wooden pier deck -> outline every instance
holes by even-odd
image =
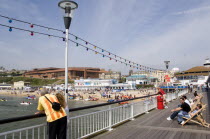
[[[210,139],[210,128],[206,128],[196,124],[190,123],[189,123],[184,126],[179,125],[177,121],[177,119],[169,121],[166,118],[171,114],[170,110],[174,108],[179,104],[179,100],[175,100],[169,104],[169,108],[168,109],[160,110],[154,110],[149,113],[135,118],[135,120],[125,123],[113,129],[112,131],[104,133],[94,137],[96,139]],[[203,113],[203,115],[205,119],[209,124],[210,120],[210,105],[208,101],[209,99],[210,101],[210,90],[208,93],[204,92],[203,96],[204,94],[203,103],[207,104],[207,108]],[[188,98],[192,98],[193,94],[187,94]]]

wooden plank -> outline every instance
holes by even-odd
[[[179,104],[179,100],[176,100],[169,104],[169,109],[159,110],[154,110],[149,113],[150,114],[145,114],[136,118],[135,120],[122,125],[116,128],[112,131],[96,137],[94,138],[109,139],[111,138],[118,139],[126,138],[131,139],[137,139],[141,138],[150,139],[160,139],[158,138],[165,139],[210,139],[210,132],[205,132],[210,130],[209,128],[205,128],[198,125],[190,122],[188,123],[183,127],[182,126],[178,124],[177,119],[171,121],[167,121],[166,118],[171,114],[170,110],[175,107]],[[210,104],[208,104],[208,108],[203,112],[203,116],[208,119],[205,120],[209,122],[210,116],[209,118],[210,111],[209,113]],[[207,104],[207,101],[210,96],[210,93],[208,97],[207,97],[206,93],[204,93],[203,103]],[[193,94],[188,94],[186,97],[191,98]],[[201,135],[200,131],[204,131]],[[194,130],[189,130],[189,129],[193,129]]]

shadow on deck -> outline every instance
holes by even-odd
[[[116,128],[115,128],[110,132],[106,132],[95,137],[93,138],[98,139],[210,139],[210,128],[206,128],[196,124],[190,123],[189,123],[184,126],[179,125],[177,121],[177,119],[171,121],[167,121],[166,118],[171,114],[170,110],[174,108],[176,108],[179,103],[179,100],[174,101],[168,105],[169,107],[168,109],[160,110],[154,110],[149,113],[138,117],[133,121],[128,122]],[[210,91],[207,93],[203,93],[204,97],[203,99],[203,103],[207,104],[207,108],[203,113],[203,115],[205,119],[209,124],[210,120],[210,112],[209,114],[210,109],[210,105],[207,100],[210,100]],[[192,98],[193,94],[188,94],[187,96],[188,98]]]

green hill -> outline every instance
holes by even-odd
[[[21,77],[0,77],[0,83],[4,83],[3,82],[10,84],[14,84],[12,83],[19,81],[30,82],[30,85],[33,86],[44,86],[46,85],[55,83],[55,82],[59,80],[57,79],[39,79],[35,78]]]

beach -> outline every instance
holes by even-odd
[[[116,97],[117,96],[122,99],[125,97],[133,98],[135,97],[139,97],[143,96],[150,95],[157,93],[155,90],[156,89],[142,89],[138,90],[124,90],[119,92],[115,92],[111,90],[109,91],[69,91],[69,94],[72,96],[74,96],[74,99],[68,99],[71,101],[80,101],[87,100],[90,98],[97,98],[97,101],[102,102],[106,102],[110,99],[115,99]],[[41,96],[40,95],[40,91],[31,92],[27,92],[20,90],[0,90],[0,95],[12,96],[23,97],[31,96],[35,95],[37,97]],[[65,93],[61,91],[59,91],[54,90],[50,92],[53,94],[57,94],[55,93],[60,92],[63,94]]]

